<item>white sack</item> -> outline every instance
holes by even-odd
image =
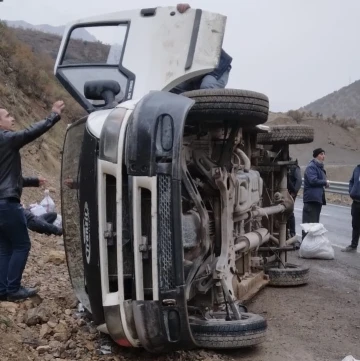
[[[350,355],[346,357],[341,361],[360,361],[360,360],[355,359],[352,355]]]
[[[57,214],[57,218],[56,219],[53,223],[54,225],[60,228],[62,228],[62,218],[60,214]]]
[[[36,203],[30,205],[30,209],[31,213],[32,213],[36,216],[40,216],[46,213],[47,213],[45,208],[43,206]]]
[[[325,234],[327,231],[324,226],[320,223],[305,223],[300,225],[301,227],[307,234],[302,242],[300,247],[299,254],[301,258],[308,258],[325,259],[329,260],[334,259],[334,250]]]
[[[45,190],[45,196],[43,200],[41,201],[40,205],[44,207],[45,208],[47,213],[51,212],[55,212],[55,204],[53,200],[52,199],[49,194],[49,190]]]

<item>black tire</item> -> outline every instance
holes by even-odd
[[[188,120],[195,122],[201,120],[210,121],[221,121],[226,120],[238,122],[242,127],[250,127],[265,123],[268,119],[269,105],[269,101],[266,95],[259,93],[250,91],[233,89],[204,89],[181,93],[183,95],[196,101],[189,113]]]
[[[304,125],[280,125],[278,126],[271,126],[271,133],[259,133],[257,136],[257,140],[258,144],[267,145],[280,144],[307,144],[313,142],[314,138],[314,130],[312,127]]]
[[[285,286],[298,286],[303,285],[308,283],[309,279],[309,268],[304,266],[295,265],[295,264],[286,263],[285,266],[287,268],[278,268],[272,267],[267,269],[266,273],[268,274],[270,281],[269,285],[282,287]]]
[[[199,347],[211,349],[234,349],[253,346],[261,343],[265,340],[267,327],[267,323],[265,319],[259,315],[248,313],[242,313],[243,319],[239,320],[226,321],[224,312],[224,319],[212,319],[208,320],[192,319],[190,320],[190,324],[193,335]]]

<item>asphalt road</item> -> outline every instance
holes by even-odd
[[[352,227],[351,226],[351,211],[350,207],[344,206],[334,205],[328,204],[322,208],[321,216],[320,221],[328,231],[326,235],[334,247],[341,248],[348,246],[351,242]],[[300,226],[302,218],[302,210],[303,206],[302,199],[297,199],[295,204],[295,208],[296,228],[297,234],[301,234],[301,230],[302,231]]]

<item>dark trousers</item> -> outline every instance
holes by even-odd
[[[52,224],[56,219],[57,217],[57,213],[55,212],[49,212],[37,217],[33,217],[27,224],[27,226],[30,230],[38,233],[50,235],[51,234],[57,235],[61,234],[61,230],[59,228]]]
[[[317,202],[306,202],[303,207],[302,222],[303,223],[319,223],[320,221],[320,215],[322,207],[322,204]],[[302,235],[302,239],[304,239],[306,235],[306,234],[303,230]]]
[[[10,200],[0,200],[0,295],[10,294],[19,290],[21,283],[23,272],[25,268],[31,246],[25,217],[23,209],[18,201],[8,199]]]
[[[353,230],[352,235],[352,240],[351,245],[353,248],[357,248],[358,246],[360,234],[360,202],[353,202],[352,205],[351,209],[352,221],[352,226]]]
[[[289,228],[290,237],[294,237],[296,234],[296,225],[294,212],[292,212],[288,218],[287,225],[288,230]],[[295,201],[297,196],[292,197],[295,203]]]

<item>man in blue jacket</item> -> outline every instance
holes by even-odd
[[[60,120],[60,116],[65,104],[61,100],[53,104],[51,113],[47,118],[32,125],[24,130],[18,131],[14,131],[15,119],[10,115],[8,111],[0,106],[0,300],[7,300],[12,301],[25,299],[36,294],[38,290],[31,288],[26,288],[21,285],[22,276],[27,260],[31,246],[24,211],[20,203],[21,196],[24,183],[22,175],[20,149],[36,139],[49,130]]]
[[[329,182],[326,176],[326,172],[324,169],[325,152],[322,148],[318,148],[313,151],[313,159],[309,163],[305,171],[304,178],[304,188],[303,203],[304,203],[302,219],[302,223],[319,223],[321,210],[323,205],[326,205],[325,192],[325,187],[329,187]],[[303,240],[306,234],[307,233],[302,232]]]
[[[216,69],[199,79],[191,79],[180,84],[171,90],[172,93],[180,94],[180,93],[193,90],[202,89],[221,89],[225,88],[228,82],[230,72],[231,68],[232,58],[229,54],[227,54],[222,48],[221,51],[219,63]],[[190,5],[185,3],[177,4],[177,9],[179,13],[183,13],[190,9]]]
[[[349,195],[353,201],[351,209],[352,221],[352,229],[353,227],[352,236],[352,244],[341,250],[344,252],[356,252],[358,246],[360,234],[360,164],[354,169],[352,177],[349,183]]]

